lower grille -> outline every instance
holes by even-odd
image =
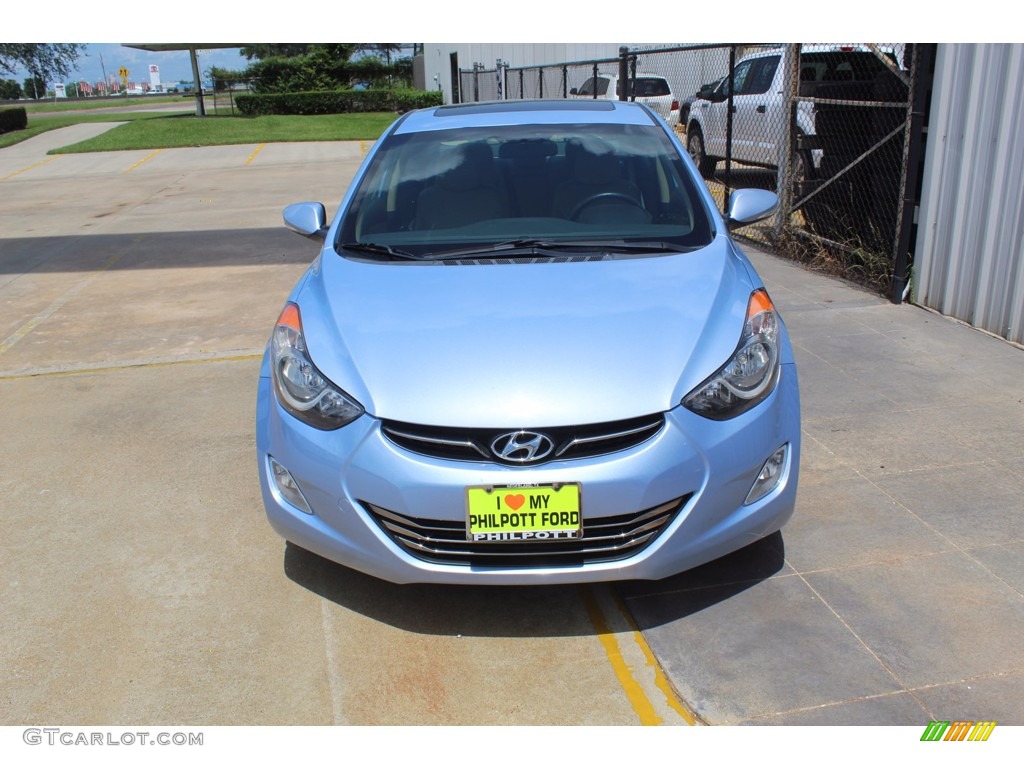
[[[532,540],[525,542],[483,542],[466,540],[466,522],[423,519],[399,514],[365,502],[361,502],[374,520],[391,539],[409,554],[430,562],[475,566],[516,567],[570,566],[625,559],[640,552],[660,535],[689,500],[689,495],[637,513],[584,520],[582,537],[578,539]]]

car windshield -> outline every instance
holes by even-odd
[[[709,244],[714,232],[700,195],[677,150],[661,128],[651,125],[565,124],[464,128],[393,135],[384,139],[354,195],[338,231],[335,246],[377,256],[428,258],[445,253],[541,242],[547,248],[592,246],[602,243],[622,243],[624,253],[646,243],[669,250],[690,250]]]

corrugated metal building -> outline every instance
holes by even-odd
[[[928,129],[913,282],[913,301],[1024,345],[1024,44],[939,44]]]

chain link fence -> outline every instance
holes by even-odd
[[[919,46],[899,43],[705,45],[621,49],[617,58],[523,67],[476,65],[460,72],[458,98],[462,102],[510,99],[615,98],[645,102],[665,118],[696,163],[721,210],[726,211],[732,189],[757,186],[778,192],[781,211],[771,224],[742,228],[738,234],[807,262],[857,280],[900,299],[905,280],[912,212],[904,202],[916,181],[917,137],[915,94],[920,95]]]

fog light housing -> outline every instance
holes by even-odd
[[[779,484],[787,472],[789,455],[789,444],[787,443],[780,448],[766,460],[748,494],[744,504],[749,505],[761,499],[773,491]]]
[[[301,492],[294,478],[287,469],[272,457],[268,456],[269,467],[271,471],[270,476],[274,486],[283,499],[304,513],[312,515],[313,513],[311,508]]]

